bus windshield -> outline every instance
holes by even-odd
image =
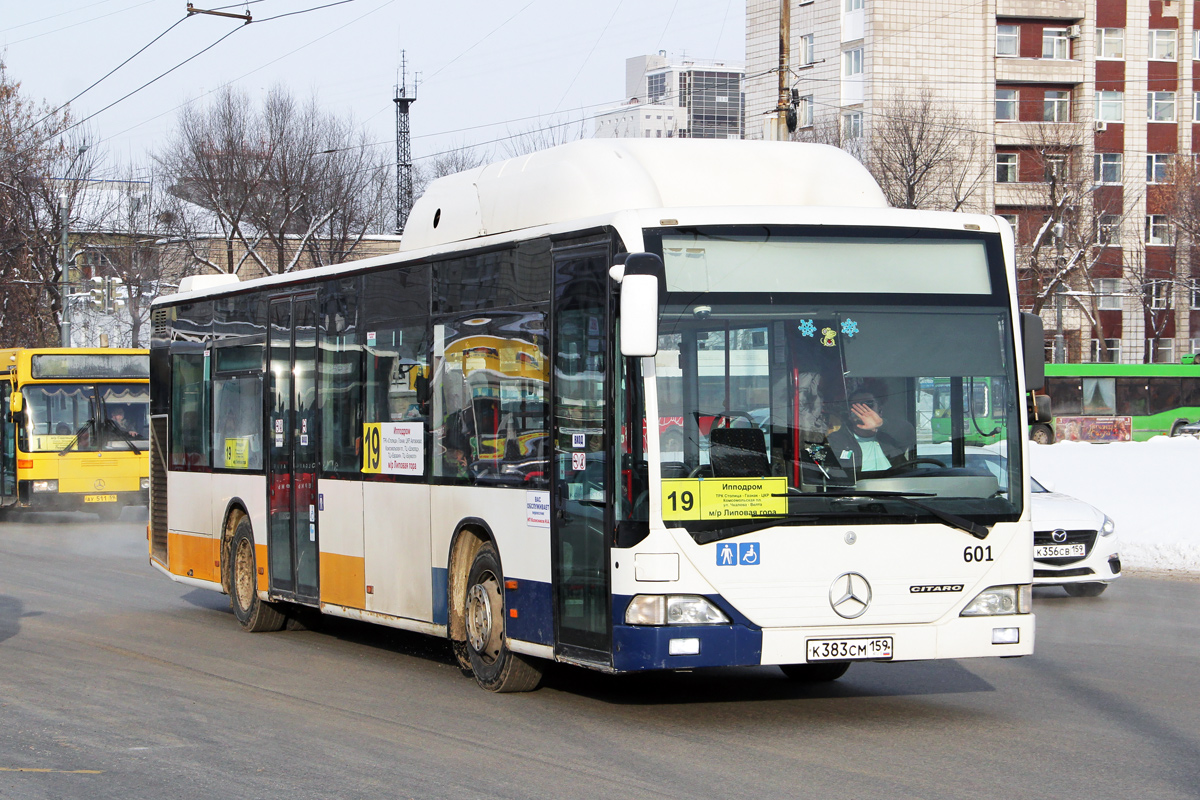
[[[54,452],[68,448],[84,451],[111,450],[132,450],[130,444],[142,451],[147,446],[149,435],[149,394],[146,385],[102,384],[34,384],[23,386],[26,410],[26,424],[22,430],[21,448],[27,452]]]
[[[1016,386],[1009,310],[985,305],[919,302],[883,305],[848,302],[781,302],[781,295],[672,293],[662,311],[656,369],[665,520],[709,532],[757,517],[837,518],[845,522],[933,521],[939,511],[984,524],[1017,519],[1021,509],[1021,478],[1020,447],[1019,409],[1008,393]],[[714,481],[699,492],[711,501],[707,507],[682,509],[677,500],[688,486],[670,481]],[[760,479],[741,496],[737,480]],[[724,500],[712,500],[721,485],[728,489]],[[670,502],[672,488],[678,489],[674,507]]]

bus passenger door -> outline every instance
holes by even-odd
[[[316,385],[316,297],[308,295],[272,301],[270,308],[270,326],[267,425],[270,445],[267,463],[268,490],[270,584],[272,594],[290,597],[302,602],[316,602],[318,598],[317,486]]]
[[[552,549],[557,651],[588,662],[611,663],[609,541],[611,498],[611,411],[606,403],[609,393],[608,247],[589,246],[555,250],[553,337],[554,371],[552,425],[554,452],[552,507]]]
[[[12,386],[7,380],[0,380],[0,506],[8,505],[16,501],[16,427],[9,418],[9,408]]]

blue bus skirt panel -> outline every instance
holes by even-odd
[[[553,593],[551,583],[517,578],[515,590],[508,588],[511,579],[505,579],[506,636],[510,638],[550,646],[554,645]],[[441,625],[449,625],[448,602],[448,570],[444,568],[432,568],[432,592],[433,623]]]
[[[707,597],[728,614],[733,622],[727,625],[667,626],[634,626],[624,624],[624,613],[632,596],[613,596],[613,666],[616,671],[628,672],[658,669],[682,669],[723,666],[755,666],[761,664],[762,634],[760,629],[734,610],[721,598],[714,596]],[[684,645],[698,644],[699,652],[693,655],[670,655],[671,640],[697,640]]]

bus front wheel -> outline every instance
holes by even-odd
[[[1054,432],[1049,426],[1042,424],[1035,424],[1030,427],[1029,435],[1029,439],[1034,442],[1040,444],[1054,444]]]
[[[257,570],[252,526],[248,517],[242,517],[236,529],[230,547],[233,560],[231,602],[235,616],[243,629],[249,632],[262,632],[277,631],[283,628],[287,620],[286,616],[271,604],[262,601],[257,595]]]
[[[511,652],[506,646],[504,629],[505,623],[503,576],[495,546],[489,542],[481,546],[476,553],[469,573],[464,606],[467,655],[476,680],[483,689],[495,692],[521,692],[536,689],[542,677],[542,669],[536,660]]]

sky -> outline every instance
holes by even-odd
[[[1200,578],[1200,528],[1195,509],[1195,488],[1200,478],[1200,438],[1158,436],[1146,442],[1091,443],[1069,442],[1031,446],[1030,469],[1032,476],[1054,490],[1085,500],[1114,519],[1124,569],[1178,572]]]
[[[745,48],[744,0],[525,0],[454,3],[405,0],[261,0],[228,5],[228,0],[193,0],[194,7],[252,14],[253,23],[207,15],[187,15],[185,0],[0,0],[0,57],[26,98],[58,106],[83,93],[70,104],[76,119],[96,115],[85,123],[114,163],[139,165],[166,143],[183,103],[205,103],[221,86],[232,85],[258,99],[278,83],[303,99],[315,92],[323,108],[341,115],[352,115],[390,160],[395,158],[395,107],[392,99],[404,50],[411,85],[413,72],[421,77],[410,119],[415,162],[458,147],[475,146],[503,158],[501,139],[536,127],[577,121],[624,100],[625,58],[665,50],[669,56],[742,62]],[[94,87],[87,88],[132,56],[132,60]]]

